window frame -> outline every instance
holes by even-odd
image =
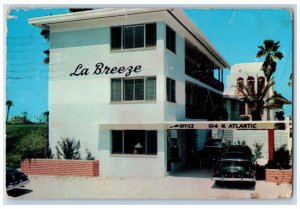
[[[251,93],[251,94],[255,94],[256,89],[255,88],[255,78],[252,76],[248,76],[247,81],[247,88],[249,88]]]
[[[237,89],[235,90],[237,90],[237,94],[241,94],[242,93],[242,89],[243,91],[245,87],[244,82],[244,78],[240,77],[239,78],[238,77],[236,81],[237,85]]]
[[[165,40],[166,44],[166,49],[167,49],[175,54],[177,54],[176,49],[177,48],[176,45],[177,40],[176,35],[176,31],[171,28],[170,26],[166,25],[166,37],[165,35],[166,39],[165,38],[166,42]],[[172,44],[173,43],[169,43],[171,44],[172,45],[170,46],[169,45],[168,39],[170,42],[172,42],[173,40],[174,48],[173,50],[171,46],[173,45]],[[168,38],[168,32],[171,32],[170,36],[170,39],[169,39]],[[171,39],[172,37],[171,33],[172,35],[174,32],[174,39],[175,40]]]
[[[111,134],[111,138],[110,136],[111,142],[111,146],[110,153],[113,155],[136,155],[153,156],[157,156],[158,154],[158,131],[156,130],[111,130],[110,132]],[[144,153],[125,153],[125,131],[144,131],[144,143],[145,149]],[[122,135],[122,151],[120,152],[113,152],[113,133],[114,131],[117,132],[122,132],[121,137]],[[149,153],[148,150],[148,132],[154,132],[156,133],[156,137],[155,141],[156,145],[156,150],[155,154],[154,152]]]
[[[145,102],[156,102],[157,100],[157,77],[155,76],[143,76],[141,77],[135,77],[123,78],[125,77],[119,78],[111,78],[110,87],[111,88],[110,93],[111,93],[110,98],[110,102],[113,103],[126,103]],[[143,79],[144,84],[143,85],[143,99],[141,100],[136,100],[135,97],[135,81],[134,81],[133,92],[133,100],[125,100],[125,82],[123,81],[128,80],[139,80],[139,79]],[[155,98],[154,100],[150,99],[146,99],[146,92],[147,94],[146,84],[147,78],[155,78],[155,84],[154,88],[155,94]],[[113,80],[119,80],[117,79],[121,80],[121,89],[120,87],[121,93],[121,100],[117,101],[113,101],[112,98],[113,98],[112,91],[112,84]]]
[[[148,22],[150,23],[146,23],[136,24],[126,25],[114,26],[110,27],[110,50],[113,51],[125,51],[130,50],[141,49],[156,48],[157,42],[157,23],[155,22]],[[124,43],[125,45],[124,38],[124,29],[126,28],[133,27],[134,29],[134,34],[135,34],[135,28],[141,26],[143,26],[144,39],[143,42],[143,47],[136,47],[134,46],[131,48],[124,48]],[[121,47],[119,48],[112,48],[112,29],[115,28],[120,28],[121,30]],[[155,37],[154,44],[149,46],[147,46],[147,25],[150,25],[153,24],[155,25]],[[133,45],[134,45],[135,41],[135,35],[134,35],[133,40],[134,41]]]
[[[166,98],[167,102],[176,103],[176,80],[172,79],[173,78],[166,77]],[[172,96],[172,83],[173,81],[174,83],[174,96]],[[170,86],[169,88],[168,82],[168,81],[172,82],[170,84]],[[170,88],[170,94],[171,94],[169,98],[169,90]],[[174,98],[174,101],[171,99]]]

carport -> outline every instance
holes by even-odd
[[[164,131],[164,139],[166,139],[164,143],[164,147],[162,150],[164,153],[164,159],[156,163],[162,164],[166,174],[167,176],[172,169],[170,169],[170,160],[173,156],[169,151],[170,146],[169,141],[173,138],[171,133],[174,129],[178,134],[179,137],[183,132],[185,136],[192,136],[188,138],[191,139],[195,130],[249,130],[263,130],[267,131],[267,138],[266,146],[268,150],[268,160],[272,160],[274,156],[274,131],[276,124],[281,123],[285,123],[287,130],[290,130],[291,121],[165,121],[162,123],[141,123],[107,124],[98,124],[101,131],[102,130],[151,130]],[[188,153],[191,149],[186,147],[189,146],[187,137],[185,140],[185,148]],[[163,138],[157,139],[159,140]]]

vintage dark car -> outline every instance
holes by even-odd
[[[249,148],[249,146],[241,145],[230,145],[225,148],[223,153],[222,154],[222,155],[226,155],[226,153],[231,153],[235,152],[244,153],[244,154],[247,159],[248,160],[254,162],[255,160],[254,154],[253,156],[250,146]]]
[[[227,158],[229,159],[222,159],[217,162],[212,171],[212,180],[216,180],[216,183],[221,182],[231,181],[242,182],[255,182],[255,178],[256,168],[254,164],[250,161],[249,160],[237,159],[231,159]]]
[[[231,160],[244,161],[248,160],[248,159],[245,153],[241,152],[227,152],[223,153],[220,159],[223,160]]]
[[[8,191],[13,189],[22,187],[29,182],[28,176],[22,172],[19,171],[14,169],[6,168],[6,191]]]
[[[211,166],[213,165],[219,160],[226,149],[228,145],[228,141],[224,139],[209,139],[205,141],[203,150],[200,151],[199,154],[200,163],[201,167]]]

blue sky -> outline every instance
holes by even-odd
[[[264,10],[260,9],[254,10],[245,9],[241,10],[221,9],[208,9],[204,10],[186,9],[185,11],[188,16],[200,29],[214,46],[231,65],[239,63],[262,61],[265,59],[256,59],[255,56],[258,50],[257,46],[262,45],[264,40],[269,39],[276,41],[280,41],[280,49],[284,54],[284,59],[278,62],[275,77],[275,89],[285,97],[292,101],[292,88],[288,86],[289,78],[292,71],[292,24],[290,12],[286,10]],[[40,36],[40,29],[29,25],[27,19],[29,18],[63,13],[67,13],[68,9],[34,9],[32,10],[11,10],[7,20],[7,53],[6,86],[6,98],[13,101],[14,105],[11,109],[10,115],[20,115],[24,111],[28,112],[31,120],[48,110],[48,65],[43,63],[44,56],[43,51],[49,48],[49,43]],[[285,105],[284,109],[286,117],[292,112],[292,105]]]

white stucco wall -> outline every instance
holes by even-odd
[[[95,157],[100,160],[100,172],[106,176],[110,175],[129,176],[165,176],[165,165],[164,146],[165,138],[162,131],[159,131],[158,138],[158,153],[156,157],[138,156],[133,157],[119,156],[118,157],[110,155],[111,150],[110,146],[111,136],[103,131],[103,135],[99,130],[99,124],[104,123],[152,123],[164,121],[165,90],[164,61],[164,49],[165,25],[159,22],[157,24],[157,45],[153,48],[138,50],[133,50],[114,52],[110,52],[110,31],[109,27],[102,27],[79,30],[73,30],[75,25],[64,25],[67,31],[51,32],[51,39],[49,83],[50,139],[50,146],[54,152],[58,140],[62,137],[73,137],[81,142],[82,148],[82,157],[85,157],[85,148],[88,148]],[[95,64],[101,62],[110,67],[133,66],[142,65],[141,71],[137,74],[133,73],[127,77],[156,76],[156,84],[157,90],[156,101],[152,102],[133,102],[111,103],[111,94],[110,90],[111,82],[111,78],[124,77],[124,74],[120,75],[116,74],[112,75],[92,75],[95,68]],[[82,64],[84,68],[89,68],[89,75],[79,76],[70,76],[79,64]],[[126,161],[128,170],[124,170],[125,163]],[[57,27],[54,31],[58,31]]]
[[[263,144],[262,151],[262,157],[261,162],[263,162],[267,163],[268,159],[268,130],[234,130],[233,133],[233,143],[238,144],[239,140],[241,144],[244,140],[248,146],[252,149],[253,155],[254,153],[254,144],[256,143]],[[291,148],[291,140],[289,137],[289,130],[275,130],[274,133],[274,142],[275,150],[285,144],[287,145],[290,150]]]
[[[165,110],[164,119],[166,121],[170,121],[185,120],[185,41],[183,37],[176,30],[176,53],[175,53],[164,47],[164,70],[165,76],[172,79],[176,81],[176,103],[168,102],[165,98],[165,102],[164,109]],[[174,30],[176,29],[175,26],[168,24]],[[166,27],[162,27],[164,28],[164,35],[165,33]]]

